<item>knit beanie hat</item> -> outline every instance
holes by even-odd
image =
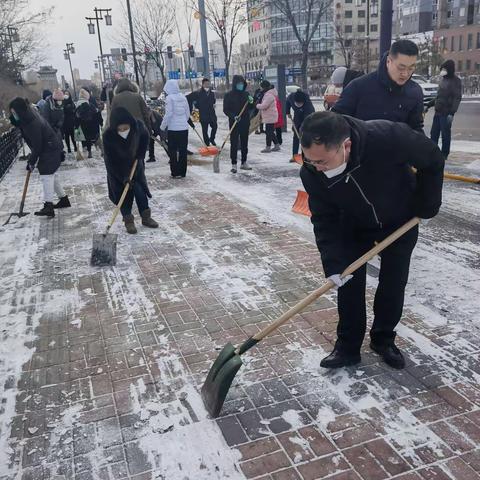
[[[346,67],[337,67],[332,74],[331,78],[331,82],[336,85],[343,85],[344,80],[347,69]]]
[[[88,101],[90,98],[90,94],[86,89],[82,88],[81,87],[79,94],[79,98],[83,99]]]

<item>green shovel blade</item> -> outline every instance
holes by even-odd
[[[235,376],[242,365],[241,357],[235,353],[235,347],[229,342],[222,350],[212,366],[202,387],[201,391],[201,395],[206,408],[211,417],[216,418],[219,414],[223,406],[227,394]]]

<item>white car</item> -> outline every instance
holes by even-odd
[[[422,89],[424,100],[424,104],[426,104],[437,97],[438,85],[434,83],[430,83],[426,78],[417,74],[415,74],[410,78],[414,81],[419,84]]]

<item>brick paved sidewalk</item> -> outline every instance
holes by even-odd
[[[119,224],[118,266],[99,270],[88,266],[93,231],[101,231],[111,207],[107,199],[101,160],[63,166],[62,173],[74,206],[48,221],[30,216],[0,230],[0,262],[4,279],[0,296],[3,337],[0,349],[3,399],[0,414],[0,479],[47,479],[233,479],[292,480],[296,479],[375,480],[390,478],[406,480],[480,479],[480,339],[458,324],[431,326],[420,317],[406,311],[398,342],[409,357],[407,369],[399,372],[388,368],[364,346],[361,367],[330,371],[320,370],[319,361],[332,347],[336,323],[335,294],[323,298],[244,356],[244,363],[219,419],[208,420],[197,391],[219,350],[228,341],[238,344],[322,283],[322,272],[316,247],[284,228],[260,220],[255,213],[202,185],[193,170],[183,182],[169,179],[165,165],[148,166],[149,181],[154,198],[150,207],[161,226],[156,232],[139,227],[138,236],[127,236]],[[0,185],[0,193],[20,190],[23,172],[19,163]],[[33,211],[40,189],[38,179],[34,179],[26,210]],[[0,207],[2,214],[15,208],[10,195]]]

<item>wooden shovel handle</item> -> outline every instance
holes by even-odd
[[[106,234],[109,231],[115,221],[116,218],[122,206],[126,196],[131,184],[138,162],[137,158],[133,164],[132,169],[131,169],[128,182],[126,183],[121,196],[120,200],[117,205],[114,211],[111,219],[107,227]]]
[[[204,141],[202,137],[201,137],[199,133],[196,129],[195,127],[191,127],[193,130],[197,135],[201,142],[204,146],[204,147],[208,147],[207,146]]]
[[[307,297],[288,310],[274,322],[263,329],[252,337],[257,342],[261,340],[285,323],[295,315],[303,310],[315,300],[335,286],[334,281],[328,280],[326,284],[310,293]],[[365,264],[375,256],[394,242],[404,234],[418,224],[420,220],[417,216],[409,221],[386,238],[347,267],[341,275],[342,278],[351,274]]]
[[[301,138],[297,129],[294,123],[292,121],[292,128],[298,139],[301,140]]]
[[[28,189],[31,172],[32,171],[28,170],[27,173],[24,184],[24,186],[21,201],[19,212],[21,215],[23,212],[27,191]]]

